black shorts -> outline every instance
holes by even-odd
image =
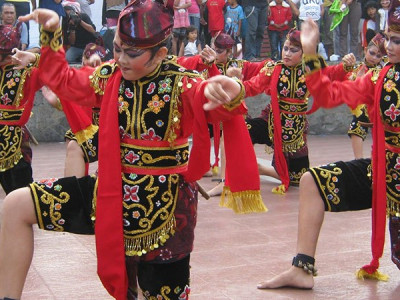
[[[0,183],[4,190],[7,195],[14,190],[24,187],[28,186],[32,182],[33,182],[31,165],[22,158],[21,158],[19,162],[12,168],[3,172],[0,172]]]
[[[372,185],[371,163],[371,159],[359,159],[346,162],[340,161],[326,165],[308,169],[315,181],[325,205],[325,210],[335,212],[361,210],[371,208],[372,204],[372,194],[371,183]]]

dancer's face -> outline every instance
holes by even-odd
[[[283,46],[282,51],[282,58],[284,65],[288,67],[292,67],[298,65],[301,61],[303,52],[301,48],[297,46],[292,44],[289,40],[286,40]]]
[[[127,80],[137,80],[151,73],[157,66],[165,57],[167,53],[167,49],[164,47],[160,48],[154,56],[155,57],[151,58],[151,51],[148,49],[140,49],[129,46],[123,43],[116,32],[114,40],[114,58],[116,62],[122,73],[123,78]]]
[[[368,65],[371,66],[375,66],[379,64],[383,56],[378,47],[374,45],[370,45],[370,46],[366,48],[364,52],[365,56],[365,60]]]
[[[390,63],[400,63],[400,33],[396,33],[392,31],[388,30],[386,31],[385,32],[385,46],[387,54],[388,59]]]

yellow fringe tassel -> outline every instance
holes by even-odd
[[[217,166],[213,166],[212,169],[212,174],[213,176],[217,176],[219,173],[219,167]]]
[[[79,144],[81,145],[88,140],[94,137],[95,134],[98,130],[98,126],[96,125],[91,124],[86,128],[82,130],[75,133],[75,136],[78,143]]]
[[[272,189],[272,193],[280,195],[285,195],[286,191],[285,185],[282,184]]]
[[[382,281],[388,281],[389,277],[387,274],[384,274],[380,272],[377,270],[373,273],[371,274],[367,273],[364,269],[361,269],[356,272],[356,277],[363,280],[366,279],[372,279]]]
[[[263,203],[260,191],[256,190],[249,191],[245,191],[232,193],[229,187],[224,186],[220,201],[220,206],[230,208],[236,213],[264,212],[268,211],[267,207]]]

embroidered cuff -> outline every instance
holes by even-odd
[[[234,77],[231,77],[238,83],[239,83],[241,89],[238,95],[227,104],[223,105],[223,107],[229,111],[231,111],[241,105],[243,98],[244,100],[245,93],[245,89],[243,83],[238,79]]]
[[[352,72],[354,68],[354,66],[349,66],[343,63],[343,68],[345,72]]]
[[[43,27],[41,27],[40,32],[40,42],[42,47],[50,46],[51,49],[56,52],[57,51],[63,46],[62,39],[62,31],[60,26],[55,32],[50,32],[43,30]]]
[[[306,74],[311,74],[320,70],[323,66],[319,55],[303,55],[303,62],[305,66]]]
[[[35,61],[32,63],[32,67],[38,67],[39,65],[40,59],[40,55],[36,53],[34,53],[35,57]]]

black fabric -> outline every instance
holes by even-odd
[[[253,144],[265,144],[269,146],[272,146],[272,142],[269,137],[268,131],[269,129],[267,120],[263,118],[247,118],[246,121],[247,127]]]
[[[33,182],[31,165],[22,158],[14,167],[6,171],[0,173],[0,183],[2,187],[6,194],[8,194],[14,190],[20,188],[27,186],[32,182]]]
[[[52,231],[64,231],[79,234],[94,234],[94,220],[91,219],[93,211],[93,200],[96,178],[92,176],[85,176],[78,179],[75,177],[69,177],[58,179],[48,179],[32,183],[30,186],[35,208],[39,228]]]
[[[171,263],[139,263],[137,269],[138,281],[139,285],[143,292],[144,299],[157,299],[157,295],[163,295],[167,297],[172,300],[188,299],[190,274],[190,255],[181,260]],[[170,290],[167,294],[165,291],[166,287]],[[187,297],[183,297],[185,294]]]
[[[325,205],[325,210],[335,212],[361,210],[371,208],[372,203],[371,174],[371,159],[359,159],[345,162],[341,161],[322,166],[311,168],[309,170],[315,181]]]

